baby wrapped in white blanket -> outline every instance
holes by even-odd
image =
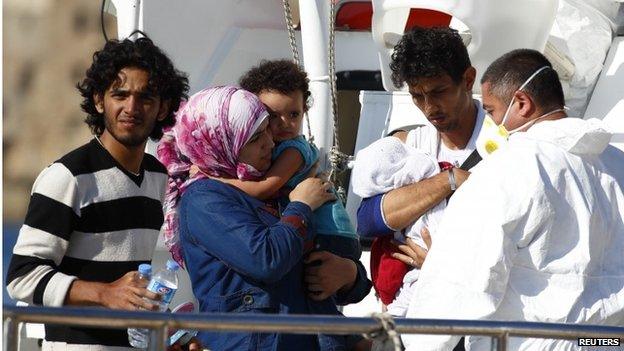
[[[429,154],[405,144],[395,137],[385,137],[360,150],[357,154],[351,182],[354,193],[363,198],[370,197],[411,184],[438,174],[440,170],[437,160]],[[442,201],[401,232],[395,232],[394,237],[399,241],[404,242],[406,236],[423,248],[427,247],[421,235],[422,228],[427,228],[432,236],[436,229],[446,206],[445,201]],[[388,312],[395,316],[405,316],[412,293],[410,288],[414,286],[419,274],[419,269],[413,268],[403,278],[403,286],[397,294],[396,298],[388,307]]]

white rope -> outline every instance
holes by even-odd
[[[337,90],[335,66],[335,1],[330,0],[329,27],[328,54],[329,70],[330,81],[329,79],[331,94],[333,125],[333,132],[334,136],[333,147],[339,150],[338,129]]]
[[[386,351],[386,342],[391,341],[394,351],[401,351],[401,342],[399,333],[395,329],[395,323],[391,315],[387,313],[372,313],[371,317],[379,322],[381,326],[381,329],[370,333],[363,334],[364,338],[375,341],[383,343],[384,347],[382,349]]]
[[[339,131],[337,105],[337,90],[335,65],[335,2],[330,0],[329,19],[328,61],[329,65],[329,76],[314,77],[310,77],[310,81],[329,81],[333,124],[333,141],[331,149],[328,152],[328,159],[330,163],[329,177],[337,186],[337,192],[343,203],[346,201],[346,192],[337,178],[337,174],[342,172],[347,169],[347,163],[352,160],[352,156],[345,154],[340,151],[339,139],[338,137]],[[301,67],[301,64],[297,46],[294,26],[292,18],[292,11],[290,5],[289,0],[283,0],[284,15],[288,31],[290,45],[293,57],[293,62]],[[311,130],[309,115],[305,113],[308,141],[313,143],[314,139]]]
[[[330,170],[329,175],[336,186],[337,192],[343,204],[346,203],[346,192],[338,178],[337,175],[347,169],[347,163],[350,156],[340,151],[339,134],[337,92],[337,85],[335,49],[335,1],[330,0],[329,23],[328,57],[331,95],[333,124],[333,145],[328,153],[328,158],[330,162]]]
[[[282,0],[283,4],[284,14],[288,32],[289,40],[290,45],[293,58],[293,61],[297,66],[302,67],[299,55],[296,39],[294,26],[292,18],[292,13],[290,5],[289,0]],[[307,129],[307,138],[309,142],[313,143],[314,138],[312,134],[311,129],[309,117],[307,112],[305,112],[304,115],[306,121]]]
[[[289,0],[283,0],[283,4],[285,19],[287,26],[289,38],[289,42],[293,56],[293,60],[295,64],[299,66],[301,65],[299,57],[298,48],[297,49],[296,39],[292,17],[292,13],[290,5]]]

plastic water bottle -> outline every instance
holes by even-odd
[[[166,264],[165,268],[158,271],[152,278],[147,288],[148,290],[161,295],[161,300],[157,302],[160,306],[159,309],[161,312],[167,310],[168,306],[171,302],[178,287],[178,279],[177,272],[180,268],[177,262],[171,259],[169,259]]]
[[[130,345],[136,348],[147,348],[147,340],[143,336],[149,333],[149,329],[128,328],[128,337]],[[135,278],[137,282],[147,285],[151,279],[152,272],[152,268],[150,264],[141,264],[138,268],[138,274]],[[145,345],[143,345],[143,341],[145,341]]]
[[[171,259],[167,261],[165,268],[158,271],[151,279],[146,289],[161,296],[161,301],[150,301],[159,305],[159,311],[166,311],[168,306],[172,300],[175,293],[178,287],[178,278],[177,273],[179,266],[175,261]],[[129,340],[131,345],[136,348],[147,348],[149,339],[149,329],[134,329],[132,336],[129,329]]]

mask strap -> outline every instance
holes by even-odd
[[[551,68],[550,66],[543,66],[535,71],[532,75],[527,78],[524,82],[516,91],[520,91],[524,89],[538,74],[546,69]],[[502,121],[500,125],[504,125],[509,115],[509,113],[513,104],[515,97],[516,96],[513,96],[509,104]],[[515,95],[515,91],[514,94]]]
[[[514,133],[518,132],[527,127],[527,125],[530,127],[538,121],[558,112],[565,112],[565,108],[559,108],[561,109],[556,109],[546,113],[532,120],[527,122],[521,126],[512,130],[508,132],[510,135]]]
[[[505,113],[502,121],[499,125],[504,127],[504,125],[509,115],[509,113],[514,102],[515,96],[513,96],[509,104]]]
[[[543,66],[534,72],[517,90],[519,91],[523,89],[527,86],[529,82],[533,80],[538,74],[546,69],[550,68],[550,66]]]

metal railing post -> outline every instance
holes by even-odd
[[[508,332],[504,332],[502,333],[497,335],[493,335],[491,338],[492,345],[491,350],[494,351],[506,351],[508,346],[508,342],[509,336]]]
[[[168,325],[164,324],[154,329],[150,329],[150,335],[148,347],[148,351],[155,351],[166,350],[167,346],[168,336]]]
[[[4,346],[3,351],[18,351],[19,331],[19,322],[13,318],[6,318],[4,324],[4,332],[6,338],[4,342]]]

